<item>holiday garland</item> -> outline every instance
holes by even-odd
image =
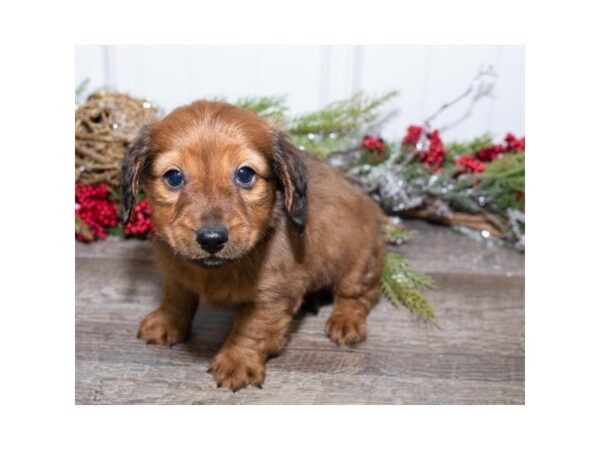
[[[286,116],[288,109],[283,97],[250,97],[237,101],[238,105],[268,118],[274,118],[287,124],[287,131],[296,146],[323,159],[347,174],[349,178],[381,205],[388,214],[421,218],[450,225],[462,230],[476,232],[485,239],[500,238],[518,250],[524,250],[525,140],[508,132],[502,143],[495,143],[490,135],[486,134],[466,142],[443,142],[443,131],[451,127],[433,128],[431,124],[439,114],[460,101],[472,96],[469,106],[461,120],[469,117],[476,101],[491,94],[492,86],[484,81],[486,77],[494,76],[493,72],[483,70],[477,74],[466,91],[454,100],[445,104],[421,125],[410,125],[399,142],[389,142],[370,132],[391,116],[383,110],[399,93],[393,91],[378,97],[369,97],[361,92],[346,100],[333,103],[322,110],[295,117]]]
[[[380,138],[369,136],[363,137],[361,149],[370,157],[355,156],[351,163],[345,162],[345,169],[349,177],[383,207],[388,213],[421,218],[479,231],[484,238],[492,236],[503,238],[519,250],[524,250],[525,164],[525,138],[516,138],[511,132],[505,136],[503,144],[494,144],[489,136],[485,135],[466,143],[444,144],[437,129],[427,133],[423,127],[413,125],[408,128],[404,137],[399,143],[387,143]],[[332,160],[335,165],[337,156],[333,155]]]

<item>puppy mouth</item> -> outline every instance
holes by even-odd
[[[198,258],[190,258],[191,262],[199,266],[206,268],[218,268],[223,266],[233,261],[233,259],[214,256],[208,256],[210,257]]]

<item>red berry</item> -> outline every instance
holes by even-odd
[[[105,239],[107,236],[106,228],[117,226],[118,222],[116,203],[109,198],[110,190],[107,185],[103,184],[92,186],[84,185],[78,182],[75,187],[75,192],[76,196],[75,200],[78,207],[76,210],[76,216],[84,223],[88,226],[93,238],[87,238],[77,235],[76,238],[83,241],[87,241],[97,239]]]
[[[456,165],[464,167],[466,172],[475,173],[481,173],[485,170],[485,166],[482,162],[472,158],[470,155],[464,155],[456,160]]]
[[[413,125],[408,127],[407,132],[405,136],[402,141],[402,145],[407,145],[416,146],[420,139],[423,131],[422,127]]]

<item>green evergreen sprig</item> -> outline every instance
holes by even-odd
[[[486,133],[467,142],[457,142],[459,141],[452,142],[446,145],[449,157],[447,161],[451,163],[456,159],[461,156],[474,153],[483,148],[488,147],[493,144],[492,136],[488,133]]]
[[[412,269],[407,260],[400,255],[388,252],[385,257],[383,271],[380,283],[383,295],[394,305],[398,307],[402,305],[406,307],[421,320],[439,325],[435,310],[422,293],[422,289],[435,287],[431,278]]]
[[[300,135],[312,133],[316,134],[329,133],[335,132],[342,135],[352,133],[365,126],[372,123],[380,117],[380,113],[379,108],[398,95],[398,91],[391,91],[381,96],[375,97],[370,97],[362,92],[358,92],[348,99],[334,102],[320,110],[299,116],[290,122],[289,133],[293,135]]]
[[[285,96],[257,97],[247,97],[237,100],[236,104],[241,107],[255,112],[263,117],[276,119],[284,122],[288,133],[293,144],[302,149],[319,157],[323,158],[335,151],[347,149],[355,145],[366,128],[382,120],[383,108],[394,98],[398,95],[398,91],[391,91],[382,95],[371,97],[362,92],[357,93],[347,99],[334,102],[319,110],[293,117],[287,115],[288,109]]]
[[[237,100],[236,105],[244,109],[252,111],[265,118],[284,119],[288,110],[285,96],[259,96],[255,97],[244,97]]]
[[[411,239],[415,236],[415,232],[399,226],[389,224],[384,227],[384,235],[388,244],[399,245]]]
[[[525,190],[525,153],[515,153],[509,154],[489,164],[481,178],[480,190],[486,193],[493,201],[494,208],[500,211],[508,209],[514,209],[519,210],[524,208],[524,200],[518,193],[524,194]]]

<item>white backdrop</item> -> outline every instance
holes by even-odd
[[[499,139],[507,132],[524,135],[524,47],[517,46],[181,46],[84,46],[76,48],[76,83],[89,79],[91,88],[112,88],[151,100],[167,111],[196,99],[220,96],[233,100],[243,96],[285,94],[292,114],[315,110],[332,101],[348,97],[358,89],[374,95],[393,89],[402,92],[392,105],[400,111],[381,131],[386,138],[400,138],[409,124],[420,123],[446,102],[460,95],[468,86],[481,67],[492,65],[496,73],[493,98],[483,98],[475,107],[470,118],[443,135],[444,140],[468,139],[488,131]],[[468,106],[464,101],[441,116],[437,125],[443,125],[462,115]]]

